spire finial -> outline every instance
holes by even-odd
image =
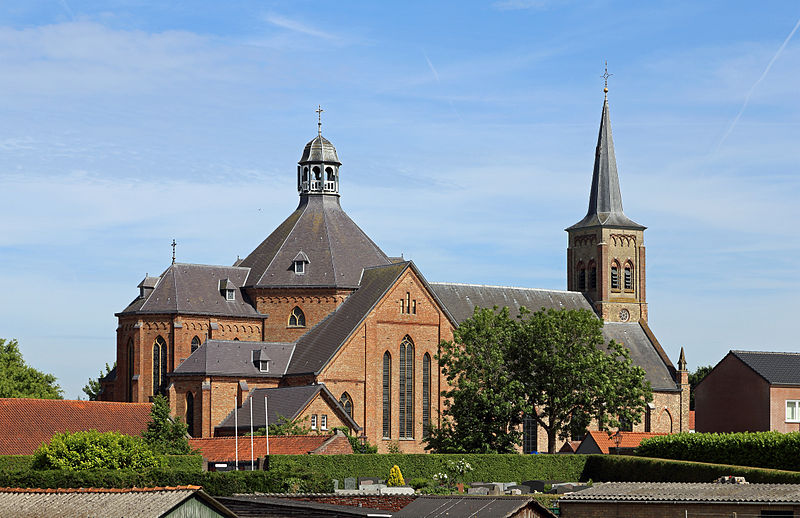
[[[318,136],[321,136],[321,114],[324,110],[321,107],[321,105],[318,105],[318,109],[314,111],[318,114]]]
[[[175,264],[176,256],[176,247],[177,243],[176,243],[175,239],[173,239],[171,244],[172,248],[172,264]]]
[[[601,77],[605,78],[604,79],[604,93],[606,94],[606,98],[607,98],[608,88],[608,78],[613,75],[608,73],[607,65],[607,61],[605,61],[605,69],[604,73]]]

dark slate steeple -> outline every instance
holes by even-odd
[[[623,212],[622,202],[610,121],[607,93],[608,89],[604,88],[605,96],[596,150],[592,182],[587,215],[580,221],[566,230],[588,227],[602,226],[644,230],[645,227],[629,219]]]

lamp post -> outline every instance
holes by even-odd
[[[621,431],[619,430],[618,429],[616,433],[612,435],[616,448],[617,455],[621,454],[620,453],[619,451],[620,445],[622,441],[623,436]]]
[[[358,437],[360,446],[361,448],[361,452],[362,454],[366,452],[367,437],[364,431],[362,431],[361,435]]]

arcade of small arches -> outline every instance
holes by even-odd
[[[610,287],[612,291],[623,291],[630,292],[634,291],[634,284],[635,278],[633,261],[627,259],[621,267],[619,260],[615,259],[611,262],[610,269]],[[575,270],[577,291],[597,290],[597,266],[595,260],[590,260],[586,265],[583,261],[579,261]]]
[[[304,166],[298,166],[298,189],[300,192],[317,191],[327,191],[334,192],[338,191],[337,185],[338,175],[338,166],[334,165],[328,165],[324,166],[316,165],[310,167],[306,165]]]

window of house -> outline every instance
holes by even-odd
[[[399,381],[399,439],[413,439],[414,409],[414,345],[412,339],[406,334],[400,346]]]
[[[347,392],[344,392],[341,397],[339,401],[340,405],[342,406],[349,417],[352,418],[353,416],[353,404],[352,399]]]
[[[320,429],[323,430],[327,430],[327,414],[322,414],[320,417]]]
[[[191,345],[191,351],[192,353],[198,349],[200,347],[201,343],[199,336],[195,336],[192,338]]]
[[[535,418],[527,415],[523,416],[523,453],[526,454],[534,453],[538,451],[538,423]]]
[[[234,301],[235,299],[235,291],[231,289],[227,289],[229,290],[226,290],[226,300],[230,301]]]
[[[620,290],[619,268],[618,264],[614,263],[611,267],[611,290]]]
[[[312,414],[311,417],[311,430],[317,430],[317,418],[318,418],[317,414]]]
[[[382,426],[383,438],[387,439],[391,438],[391,356],[388,351],[383,354],[382,377],[382,415],[383,421]]]
[[[262,360],[260,361],[259,362],[259,368],[260,372],[269,372],[269,361],[267,360]]]
[[[407,292],[405,298],[401,300],[401,313],[406,314],[416,314],[416,300],[410,298],[410,292]]]
[[[288,323],[289,327],[305,327],[305,316],[303,312],[300,308],[296,306],[293,309],[289,317]]]
[[[302,275],[305,273],[304,270],[305,263],[302,261],[294,261],[294,273],[299,274],[297,275]]]
[[[625,290],[633,290],[633,271],[631,263],[626,263],[624,270],[624,286]]]
[[[786,400],[786,422],[800,422],[800,400]]]

